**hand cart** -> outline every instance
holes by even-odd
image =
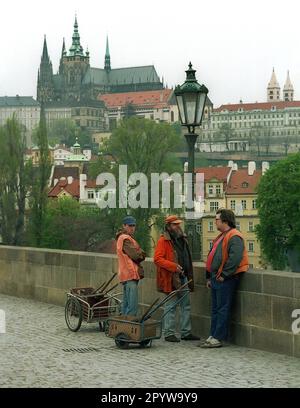
[[[118,348],[127,349],[130,343],[138,344],[142,347],[151,346],[152,340],[161,338],[162,332],[163,318],[167,313],[163,314],[160,320],[151,319],[152,315],[164,304],[174,296],[180,294],[179,298],[174,305],[176,305],[183,300],[183,298],[189,294],[188,284],[192,281],[189,281],[166,296],[163,300],[159,301],[159,298],[152,303],[141,318],[136,318],[138,317],[124,315],[108,318],[105,332],[107,336],[115,339],[115,342]]]
[[[104,282],[99,288],[95,289],[93,287],[73,288],[67,294],[67,300],[65,306],[65,320],[68,327],[71,331],[75,332],[79,330],[83,321],[87,323],[98,322],[100,331],[104,331],[106,321],[108,317],[115,315],[120,315],[121,311],[121,301],[118,297],[122,293],[111,293],[118,285],[118,283],[111,288],[107,289],[110,284],[117,274],[114,274],[109,280],[108,282]]]

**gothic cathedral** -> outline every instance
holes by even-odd
[[[106,44],[106,51],[105,55],[104,68],[94,68],[90,66],[90,58],[88,50],[84,51],[80,41],[80,37],[78,29],[77,17],[75,17],[74,30],[72,41],[72,46],[67,53],[64,39],[63,43],[58,73],[54,75],[51,61],[49,57],[47,46],[46,37],[44,39],[43,49],[40,66],[38,73],[37,90],[37,100],[41,103],[59,101],[63,103],[80,102],[97,99],[98,95],[109,93],[142,91],[163,89],[163,85],[153,65],[147,66],[112,69],[111,66],[108,38]]]

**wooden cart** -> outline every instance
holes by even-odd
[[[111,316],[116,316],[121,314],[121,301],[118,297],[122,293],[111,293],[118,285],[118,283],[109,289],[106,289],[115,277],[115,273],[108,282],[104,282],[99,288],[95,289],[91,287],[72,288],[67,294],[67,300],[65,306],[65,319],[67,326],[71,331],[75,332],[79,330],[83,321],[87,323],[98,322],[100,330],[104,332],[106,320]]]
[[[162,300],[156,299],[141,318],[130,316],[122,315],[108,318],[107,322],[107,326],[105,331],[107,336],[114,338],[117,347],[124,349],[129,348],[129,344],[133,343],[137,344],[141,347],[151,346],[152,340],[161,338],[162,332],[163,318],[166,314],[165,312],[159,321],[151,318],[154,313],[164,304],[174,296],[180,294],[179,298],[175,304],[175,305],[182,301],[183,298],[189,293],[189,289],[187,287],[190,282],[187,282],[178,289],[172,292]]]

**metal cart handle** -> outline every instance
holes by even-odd
[[[174,305],[174,306],[178,304],[181,300],[182,299],[186,296],[189,291],[188,289],[185,289],[192,280],[190,280],[184,284],[177,289],[168,294],[168,295],[151,310],[150,309],[146,315],[145,315],[141,321],[142,322],[150,318],[156,311],[160,307],[173,297],[175,295],[180,292],[183,292],[183,288],[186,292]]]

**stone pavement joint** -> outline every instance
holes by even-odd
[[[136,347],[125,350],[118,349],[113,339],[106,337],[104,333],[99,332],[97,323],[83,324],[80,330],[74,334],[67,328],[64,318],[64,311],[62,307],[30,300],[0,294],[0,308],[6,312],[6,334],[0,334],[0,387],[89,387],[104,388],[120,387],[125,388],[140,387],[144,388],[157,387],[178,387],[182,388],[195,387],[300,387],[300,359],[231,345],[218,349],[202,349],[196,346],[198,342],[167,343],[162,339],[153,341],[152,347],[143,349]],[[82,352],[74,351],[81,348]]]

